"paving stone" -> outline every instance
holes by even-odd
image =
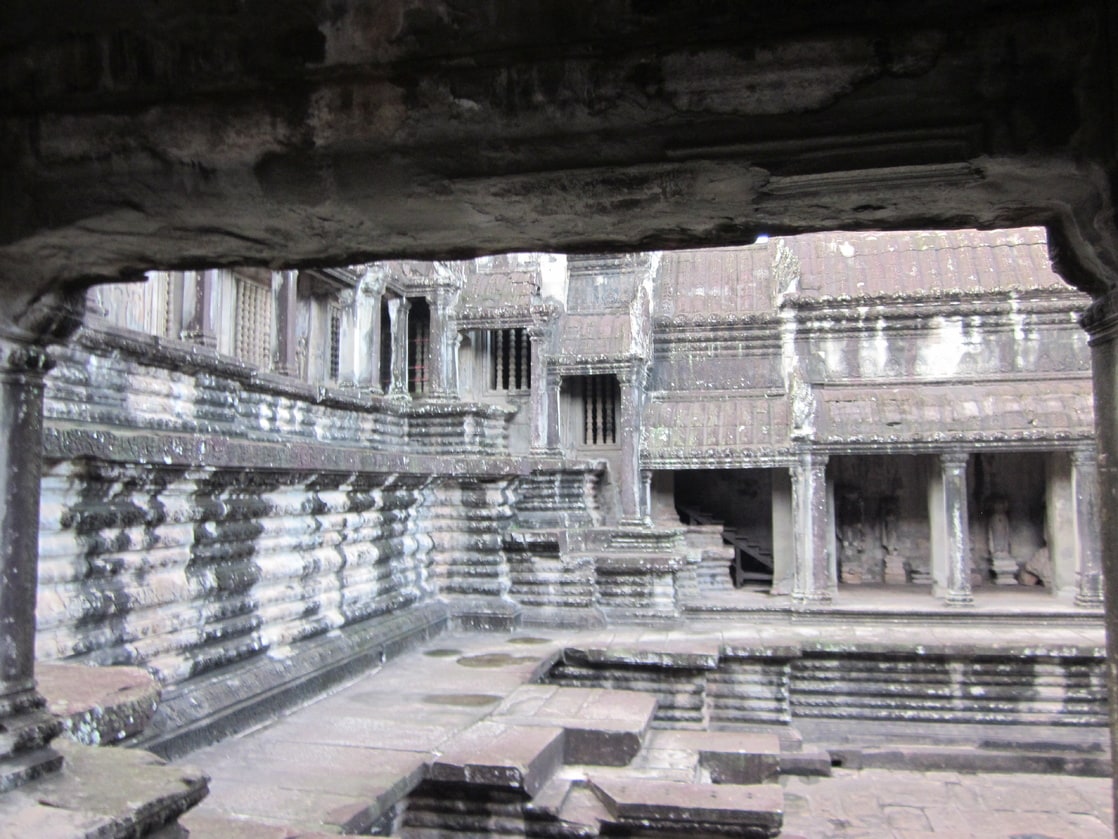
[[[575,764],[618,766],[630,763],[639,750],[655,714],[657,703],[656,697],[646,693],[595,688],[573,688],[544,685],[525,685],[513,692],[493,714],[492,719],[507,724],[535,726],[558,726],[566,731],[565,762]]]
[[[773,837],[779,833],[783,816],[783,796],[779,787],[774,785],[717,785],[680,783],[667,781],[629,780],[590,776],[590,787],[606,806],[614,820],[623,825],[664,823],[706,825],[735,825],[756,828]]]
[[[429,777],[435,781],[475,784],[524,791],[531,797],[538,792],[563,762],[564,746],[564,731],[560,727],[506,725],[494,722],[483,721],[462,732],[450,741],[430,767]]]

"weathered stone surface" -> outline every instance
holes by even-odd
[[[143,669],[132,667],[94,667],[56,662],[40,662],[36,669],[37,683],[47,702],[48,710],[62,718],[65,733],[77,742],[90,746],[105,745],[140,734],[153,717],[158,704],[160,689],[158,682]]]
[[[556,726],[527,726],[485,721],[476,724],[448,743],[431,765],[429,775],[431,781],[475,785],[523,792],[531,797],[548,781],[555,769],[563,763],[564,730]]]
[[[130,837],[144,835],[173,822],[181,814],[204,798],[207,793],[207,776],[194,769],[170,766],[146,752],[126,749],[98,749],[61,740],[57,747],[65,758],[62,770],[24,785],[0,798],[0,833],[14,838],[24,836],[63,837],[83,836]]]

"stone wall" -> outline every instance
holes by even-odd
[[[249,692],[274,689],[289,665],[262,667],[263,660],[285,661],[338,632],[371,639],[370,627],[442,601],[462,611],[514,613],[522,604],[555,615],[592,610],[597,594],[591,572],[566,579],[571,561],[558,558],[558,540],[564,527],[600,524],[597,496],[602,464],[511,457],[508,450],[508,408],[461,402],[397,401],[356,389],[327,389],[255,371],[240,362],[184,343],[109,328],[83,330],[71,344],[56,351],[57,366],[48,376],[41,522],[37,652],[40,658],[146,666],[173,698],[175,724],[190,724],[190,691],[224,692],[222,672],[253,672]],[[429,619],[414,622],[424,632]]]

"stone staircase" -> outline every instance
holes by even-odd
[[[680,510],[692,529],[716,531],[720,539],[720,543],[728,546],[731,551],[729,558],[732,569],[732,575],[723,576],[730,570],[722,562],[722,554],[711,548],[709,558],[705,552],[699,574],[701,586],[704,582],[713,590],[727,590],[734,586],[771,584],[774,561],[771,545],[764,545],[756,539],[756,534],[748,529],[732,526],[708,512],[698,508],[688,507]]]
[[[782,824],[783,794],[775,781],[781,770],[780,742],[776,735],[650,729],[658,705],[654,696],[634,691],[526,685],[511,693],[491,715],[463,732],[443,749],[427,776],[401,806],[396,835],[410,839],[434,839],[451,835],[582,837],[638,832],[643,836],[690,834],[751,837],[777,837]]]

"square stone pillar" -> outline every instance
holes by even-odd
[[[529,401],[530,423],[530,445],[533,452],[539,454],[557,454],[559,449],[558,434],[558,388],[557,377],[549,370],[545,351],[551,328],[543,322],[528,326],[527,332],[530,343],[530,388]]]
[[[791,469],[794,563],[793,600],[801,602],[830,602],[836,591],[835,559],[829,549],[834,524],[829,515],[828,488],[826,473],[827,456],[803,451]]]
[[[1073,450],[1071,456],[1075,506],[1075,519],[1078,554],[1078,569],[1075,601],[1078,606],[1097,608],[1103,605],[1103,576],[1099,526],[1100,518],[1098,457],[1093,447],[1081,447]]]
[[[1045,503],[1044,540],[1050,561],[1051,573],[1050,584],[1052,592],[1069,598],[1075,595],[1079,570],[1079,546],[1076,502],[1070,452],[1064,451],[1048,452],[1045,458]],[[1016,557],[1027,566],[1031,556]]]
[[[408,312],[411,304],[405,297],[394,297],[387,301],[390,323],[391,347],[391,376],[388,394],[392,399],[409,400],[408,383]]]
[[[299,367],[297,356],[296,327],[297,287],[298,271],[281,271],[272,273],[273,310],[275,314],[272,353],[272,371],[282,375],[298,375]]]
[[[1112,291],[1094,301],[1082,318],[1081,324],[1088,334],[1091,351],[1097,443],[1097,480],[1096,484],[1098,517],[1094,521],[1101,565],[1107,635],[1109,709],[1112,753],[1118,754],[1118,291]],[[1118,776],[1116,776],[1113,798],[1118,809]],[[1080,462],[1084,470],[1089,469],[1087,462]],[[1084,504],[1085,515],[1090,506]]]
[[[452,310],[458,295],[458,289],[440,287],[435,289],[432,301],[429,345],[430,349],[430,397],[448,399],[458,397],[457,362],[458,334],[452,319]]]
[[[618,374],[620,389],[620,425],[621,447],[619,485],[620,489],[622,522],[632,524],[647,523],[647,508],[641,509],[642,484],[639,457],[641,426],[641,413],[643,398],[643,371],[635,367]]]
[[[41,348],[0,340],[0,427],[3,431],[3,444],[0,448],[0,478],[3,482],[0,539],[0,726],[9,734],[0,741],[0,793],[61,765],[61,757],[47,746],[62,727],[44,708],[45,701],[36,690],[34,676],[38,550],[38,532],[42,454],[43,377],[48,365],[46,354]]]
[[[973,606],[966,473],[969,454],[962,452],[949,452],[940,455],[930,480],[928,496],[931,537],[933,589],[937,596],[943,597],[945,604],[955,606]]]
[[[775,595],[789,595],[793,592],[795,561],[792,477],[790,470],[782,468],[773,468],[771,473],[773,560],[773,581],[771,593]]]
[[[215,287],[216,271],[184,271],[183,276],[182,307],[182,326],[180,334],[182,339],[212,349],[217,347],[215,300]]]

